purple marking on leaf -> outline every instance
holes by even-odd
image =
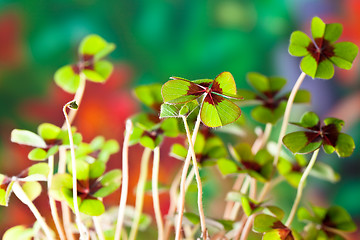
[[[296,163],[293,164],[292,167],[291,171],[293,172],[297,172],[301,173],[303,168],[303,167],[299,165],[300,164],[296,162]]]
[[[206,92],[206,89],[205,89],[201,87],[197,84],[190,82],[189,81],[190,85],[189,88],[186,94],[187,95],[189,95],[200,96]]]
[[[63,143],[64,142],[60,139],[47,139],[49,140],[45,140],[45,141],[47,145],[47,147],[43,149],[50,149],[52,147],[57,146],[61,146]]]
[[[287,229],[287,228],[281,221],[277,221],[275,222],[274,222],[272,226],[271,227],[271,228],[276,229]]]
[[[292,234],[291,230],[290,230],[286,228],[287,229],[282,229],[278,230],[279,235],[281,240],[294,240],[294,238]]]
[[[258,172],[262,171],[261,170],[261,165],[257,164],[259,163],[248,161],[242,161],[241,163],[243,164],[246,169],[252,170]]]
[[[80,66],[79,68],[78,64],[73,64],[75,65],[71,65],[71,67],[73,71],[76,75],[79,75],[80,73]]]
[[[6,176],[5,176],[1,184],[0,185],[0,189],[2,189],[6,191],[6,190],[8,186],[11,182],[11,178],[10,178]]]
[[[336,145],[337,140],[339,135],[339,132],[335,124],[330,124],[326,126],[324,126],[322,127],[323,137],[325,143],[329,145],[331,145],[335,147]]]
[[[211,94],[211,92],[209,92],[204,99],[204,102],[206,102],[210,104],[215,106],[216,105],[222,102],[224,98],[220,96],[215,94]]]
[[[316,38],[315,41],[316,45],[312,42],[310,42],[307,48],[308,51],[318,64],[323,61],[335,55],[334,52],[334,48],[331,44],[330,42],[323,38]]]
[[[259,207],[259,204],[256,204],[250,201],[249,200],[249,205],[252,210],[254,210]]]
[[[307,144],[308,143],[318,142],[322,140],[321,133],[319,132],[304,132],[305,136],[306,136],[308,140]]]
[[[212,85],[210,90],[214,92],[216,92],[222,94],[223,94],[223,92],[222,88],[221,88],[219,83],[216,81],[214,81]]]

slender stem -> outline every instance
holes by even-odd
[[[285,225],[289,227],[291,224],[293,220],[298,206],[301,199],[304,187],[305,182],[312,168],[316,161],[319,151],[319,149],[315,150],[310,161],[303,174],[300,180],[297,190],[297,194],[293,205],[289,216],[287,220]]]
[[[28,206],[31,211],[39,223],[41,227],[44,231],[47,238],[47,239],[51,240],[55,239],[53,237],[50,229],[36,207],[23,190],[19,183],[16,181],[14,181],[12,188],[12,189],[15,194],[24,204]]]
[[[205,239],[209,238],[208,237],[205,220],[205,216],[203,208],[202,195],[202,185],[200,176],[197,164],[196,155],[191,137],[190,131],[188,126],[187,121],[185,116],[182,116],[182,117],[186,131],[187,136],[189,144],[189,148],[192,156],[193,163],[193,167],[195,171],[196,181],[197,181],[198,193],[198,209],[199,213],[202,236]]]
[[[158,183],[159,168],[160,162],[160,150],[157,146],[154,150],[153,164],[152,175],[152,187],[153,205],[158,231],[158,238],[159,240],[163,240],[164,238],[164,228],[160,206],[159,196]]]
[[[169,191],[170,199],[170,204],[167,216],[167,219],[165,223],[164,235],[164,239],[166,240],[169,239],[170,231],[171,225],[172,227],[172,221],[168,218],[172,218],[175,215],[177,198],[178,198],[177,190],[180,184],[181,174],[182,170],[180,169],[177,173],[172,183]]]
[[[249,197],[252,199],[256,199],[256,193],[257,187],[257,183],[255,178],[251,178],[250,185]]]
[[[237,229],[234,229],[230,231],[226,234],[227,239],[232,239],[236,240],[240,238],[241,233],[244,226],[248,217],[246,216],[248,215],[244,214],[239,222],[238,227]]]
[[[242,185],[245,178],[245,176],[244,174],[240,174],[237,178],[233,186],[232,191],[239,191]],[[234,202],[232,201],[227,201],[227,203],[224,212],[223,218],[225,219],[229,219],[232,209],[234,205]]]
[[[86,82],[86,76],[81,71],[80,75],[79,86],[75,94],[74,99],[78,105],[79,106],[80,106],[83,96],[85,88]],[[68,117],[70,124],[70,126],[73,122],[77,113],[78,112],[74,109],[71,109],[69,112]],[[62,128],[64,131],[67,127],[67,126],[66,122],[64,122]]]
[[[136,196],[135,213],[134,218],[131,229],[129,239],[131,240],[135,240],[136,238],[143,206],[144,201],[145,185],[147,177],[148,166],[150,157],[152,150],[149,148],[145,148],[142,156],[140,169],[140,173],[136,191]]]
[[[231,220],[235,220],[239,210],[241,206],[241,203],[239,202],[235,202],[234,206],[230,214],[229,219]],[[250,185],[250,183],[251,177],[247,176],[241,188],[240,193],[245,195]]]
[[[94,216],[92,217],[96,232],[99,240],[105,240],[105,238],[101,225],[99,221],[99,218],[96,216]]]
[[[122,186],[120,199],[118,216],[115,234],[115,240],[119,240],[121,236],[122,227],[124,219],[126,204],[128,192],[129,179],[128,158],[128,152],[130,137],[133,130],[133,126],[131,120],[127,120],[126,123],[126,130],[124,139],[123,143],[122,156]]]
[[[242,232],[240,240],[245,240],[247,239],[252,227],[253,222],[256,215],[257,214],[254,214],[250,216],[249,217],[246,222],[244,226],[244,228]]]
[[[75,240],[72,230],[71,225],[71,217],[70,210],[66,202],[61,202],[62,215],[64,228],[65,230],[66,236],[68,240]],[[78,105],[81,103],[85,88],[86,83],[86,79],[85,75],[82,73],[80,73],[79,87],[76,92],[74,98]],[[65,173],[66,169],[66,150],[64,147],[60,147],[59,150],[59,156],[58,173]],[[71,125],[78,111],[71,109],[69,113],[69,119],[70,125]],[[67,129],[67,125],[66,121],[62,124],[62,129],[65,130]]]
[[[66,239],[63,227],[59,218],[58,211],[57,213],[56,203],[49,193],[51,186],[53,176],[54,168],[54,155],[50,155],[48,159],[49,170],[47,186],[48,186],[48,191],[49,203],[52,216],[54,222],[58,233],[61,240],[65,240]]]
[[[181,231],[183,215],[185,202],[185,196],[186,190],[185,185],[186,181],[186,177],[190,163],[191,159],[191,153],[189,150],[186,158],[183,167],[181,178],[180,187],[180,193],[178,205],[178,219],[176,225],[176,234],[175,238],[176,240],[180,240],[181,236]],[[193,132],[192,138],[192,142],[195,142],[200,125],[201,122],[200,115],[198,115]]]
[[[273,162],[274,169],[276,168],[279,158],[281,150],[282,144],[282,140],[285,135],[289,120],[290,114],[295,97],[304,79],[305,79],[306,73],[302,72],[296,82],[290,94],[286,107],[282,124],[278,140],[276,154],[274,158],[274,164]]]
[[[300,87],[306,76],[306,75],[303,71],[298,78],[290,94],[286,107],[282,124],[278,140],[277,145],[276,153],[274,157],[273,168],[271,176],[271,179],[273,175],[274,175],[276,167],[278,163],[279,158],[281,151],[282,144],[282,140],[285,135],[287,127],[289,120],[290,114],[295,97]],[[266,196],[268,192],[271,188],[271,181],[268,181],[264,186],[260,195],[260,197],[259,201],[262,201]]]
[[[71,126],[66,110],[66,108],[74,101],[71,101],[66,104],[65,104],[63,108],[63,112],[65,117],[69,138],[70,147],[71,159],[72,169],[73,189],[73,202],[74,212],[76,217],[76,221],[78,226],[80,235],[80,239],[87,239],[88,235],[86,227],[82,224],[79,208],[77,194],[77,176],[76,163],[75,150],[72,133]]]
[[[257,138],[254,143],[251,150],[252,150],[252,153],[255,154],[261,149],[264,147],[267,142],[270,135],[272,129],[272,125],[271,123],[267,123],[265,127],[265,129],[262,135]]]
[[[259,150],[263,148],[267,142],[270,135],[272,128],[272,124],[267,122],[264,132],[257,138],[253,144],[252,149],[251,149],[253,154],[256,154]],[[238,209],[239,203],[235,204],[231,201],[228,201],[224,212],[224,219],[229,219],[232,209],[236,204]],[[239,191],[240,189],[244,179],[244,174],[239,174],[233,186],[233,190],[235,191]],[[251,192],[252,198],[256,198],[256,180],[252,180]]]

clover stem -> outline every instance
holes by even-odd
[[[229,220],[235,220],[239,210],[241,206],[241,203],[239,202],[235,202],[229,217]],[[247,176],[246,177],[241,188],[240,193],[245,195],[250,185],[251,179],[251,177]]]
[[[71,229],[71,217],[70,210],[66,202],[61,202],[61,206],[62,212],[63,223],[67,239],[70,240],[75,240],[74,236]],[[79,87],[78,88],[75,94],[74,98],[77,103],[80,104],[83,97],[84,92],[86,83],[86,78],[84,74],[80,73]],[[66,150],[64,147],[60,147],[59,150],[59,154],[58,173],[65,173],[66,169]],[[77,111],[73,109],[70,109],[69,115],[69,119],[70,125],[71,125],[77,113]],[[65,121],[62,126],[62,130],[66,130],[67,126],[67,122]]]
[[[252,215],[248,217],[244,226],[243,231],[242,231],[240,240],[245,240],[247,239],[252,227],[253,222],[256,215],[257,214],[252,214]]]
[[[182,116],[182,117],[186,131],[187,136],[189,145],[189,147],[192,157],[193,163],[193,167],[195,171],[196,181],[197,181],[198,193],[198,208],[200,220],[201,229],[203,238],[206,239],[208,238],[205,220],[205,216],[203,208],[202,195],[202,185],[200,176],[197,164],[196,155],[191,137],[190,131],[188,126],[187,121],[185,116]]]
[[[129,178],[128,157],[128,153],[130,138],[131,134],[133,130],[133,125],[131,121],[132,120],[127,120],[126,123],[126,130],[124,139],[123,143],[122,154],[122,186],[119,207],[117,222],[115,234],[115,240],[120,240],[125,213],[126,204],[128,192]]]
[[[140,219],[143,207],[144,200],[145,186],[146,181],[149,162],[152,150],[149,148],[145,148],[142,156],[140,169],[140,173],[136,191],[136,192],[135,215],[133,220],[129,238],[129,240],[135,240],[137,235]]]
[[[282,140],[285,135],[289,120],[290,114],[295,97],[302,83],[306,76],[306,73],[302,72],[296,82],[292,90],[288,99],[285,111],[281,128],[277,144],[276,154],[275,154],[273,163],[274,169],[276,168],[279,158],[281,150],[282,144]]]
[[[159,196],[158,183],[159,168],[160,162],[160,151],[159,146],[154,149],[153,165],[152,174],[152,187],[153,205],[158,231],[158,238],[159,240],[163,240],[164,238],[164,228],[160,206]]]
[[[272,129],[272,125],[271,123],[267,123],[265,127],[265,129],[263,133],[256,139],[251,149],[253,154],[256,154],[259,150],[263,148],[267,142],[270,135]]]
[[[105,240],[105,238],[101,225],[99,221],[99,218],[96,216],[94,216],[92,217],[95,229],[99,240]]]
[[[79,106],[81,102],[84,94],[86,83],[86,78],[85,74],[81,72],[79,75],[80,79],[79,82],[79,86],[75,94],[74,99]],[[68,116],[68,117],[70,124],[70,126],[73,122],[77,113],[77,110],[73,109],[70,109]],[[66,122],[64,122],[62,128],[64,131],[67,127],[67,126]]]
[[[244,174],[240,174],[235,181],[234,185],[233,186],[232,191],[239,191],[244,181],[245,177],[245,175]],[[227,203],[224,212],[223,218],[228,220],[231,213],[231,211],[234,205],[234,202],[232,201],[227,201]]]
[[[180,184],[180,194],[178,202],[178,216],[176,228],[176,234],[175,238],[176,240],[180,240],[181,238],[181,231],[183,215],[185,202],[186,184],[186,178],[191,159],[191,153],[189,149],[188,152],[186,159],[185,159],[181,177]],[[201,122],[200,115],[198,115],[193,132],[192,138],[192,142],[195,142],[200,125]],[[190,150],[190,145],[189,148]]]
[[[285,135],[289,120],[290,114],[295,97],[300,87],[306,76],[306,73],[302,72],[298,78],[292,90],[288,99],[285,111],[281,128],[277,144],[276,152],[274,157],[272,175],[271,173],[271,178],[272,178],[275,172],[276,167],[278,163],[279,158],[281,151],[282,144],[282,140]],[[264,186],[260,195],[260,197],[259,201],[262,201],[266,196],[268,192],[271,188],[271,181],[268,181]]]
[[[45,235],[46,235],[47,239],[51,240],[55,239],[53,237],[50,229],[41,215],[36,207],[33,203],[28,197],[20,185],[17,181],[14,181],[12,188],[12,189],[15,194],[24,204],[28,206],[31,211],[39,223],[41,227],[44,231]]]
[[[177,190],[180,184],[181,175],[182,169],[180,169],[177,173],[170,187],[169,193],[170,197],[170,204],[169,209],[167,215],[167,217],[172,217],[175,215],[177,199],[178,197]],[[170,229],[172,225],[171,221],[168,218],[165,223],[164,232],[164,238],[165,240],[169,239],[170,231]]]
[[[251,149],[252,153],[255,154],[266,145],[267,142],[269,137],[272,130],[272,126],[274,126],[270,123],[267,123],[264,131],[255,141]],[[244,180],[244,177],[241,173],[237,178],[233,186],[233,191],[239,191]],[[224,212],[224,219],[228,219],[230,216],[231,211],[234,205],[233,201],[228,201]],[[256,181],[254,178],[252,181],[252,185],[251,190],[252,188],[251,194],[252,192],[252,198],[255,198],[256,192]]]
[[[56,202],[55,201],[52,197],[49,192],[51,188],[52,178],[53,178],[54,166],[54,155],[50,155],[48,159],[49,171],[47,183],[48,191],[49,203],[52,216],[56,228],[58,233],[61,240],[65,240],[66,239],[63,227],[62,226],[61,221],[60,221],[56,206]]]
[[[309,163],[304,172],[301,178],[298,186],[297,191],[296,197],[289,216],[285,224],[285,225],[289,227],[291,224],[293,220],[298,206],[301,199],[304,187],[305,182],[310,172],[316,161],[319,151],[319,149],[318,149],[316,150],[315,150],[311,158]]]
[[[69,101],[71,102],[66,103],[63,108],[63,112],[65,117],[69,138],[70,147],[71,159],[72,172],[73,186],[73,206],[76,219],[76,222],[78,226],[80,235],[80,239],[87,239],[88,235],[86,227],[82,224],[79,208],[77,194],[77,176],[76,163],[75,150],[72,133],[71,126],[66,110],[66,108],[74,101]]]

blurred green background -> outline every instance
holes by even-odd
[[[29,149],[9,143],[10,133],[13,128],[24,128],[35,131],[38,124],[48,122],[60,125],[63,121],[61,106],[73,98],[54,85],[53,74],[58,68],[76,60],[76,49],[81,39],[88,34],[95,33],[116,44],[117,48],[109,57],[115,64],[115,70],[107,83],[102,86],[88,83],[83,105],[75,122],[87,141],[100,134],[121,141],[125,119],[141,108],[131,94],[131,88],[137,85],[156,82],[163,83],[172,75],[190,79],[213,78],[221,72],[230,71],[236,79],[237,87],[247,88],[246,72],[256,71],[266,75],[284,76],[289,82],[286,90],[290,90],[300,73],[299,59],[290,56],[287,50],[290,33],[295,30],[302,30],[308,33],[312,16],[319,16],[326,22],[341,22],[344,26],[344,33],[341,39],[360,43],[360,2],[356,0],[199,0],[156,0],[152,1],[136,0],[80,0],[74,1],[36,0],[32,1],[0,0],[0,172],[10,175],[19,173],[21,169],[31,164],[26,158]],[[352,135],[357,145],[360,141],[360,109],[359,60],[356,59],[352,70],[347,72],[336,69],[336,76],[329,81],[307,78],[302,86],[313,93],[313,106],[297,107],[290,118],[295,121],[306,110],[313,110],[323,117],[332,116],[344,119],[346,123],[345,131]],[[324,206],[339,204],[348,210],[356,221],[360,223],[360,180],[358,172],[360,168],[360,151],[358,147],[350,158],[339,159],[334,155],[321,154],[320,159],[329,163],[343,176],[339,183],[332,184],[314,180],[307,191],[306,200]],[[0,235],[6,229],[16,224],[30,224],[33,219],[30,212],[12,196],[9,208],[0,207]],[[295,190],[282,183],[276,190],[278,202],[288,209],[295,195]],[[179,166],[178,160],[168,159],[163,166],[161,181],[171,181],[174,171],[166,171],[170,167]],[[47,211],[47,197],[35,201],[39,206],[43,206],[42,212]],[[132,153],[134,174],[137,175],[138,153]],[[167,211],[168,197],[162,195],[163,213]],[[112,163],[112,167],[120,167],[120,153]],[[207,186],[207,193],[210,197],[216,194],[214,187]],[[108,204],[117,203],[118,192]],[[151,203],[145,206],[145,210],[151,213]],[[248,116],[250,108],[244,108],[243,113]],[[352,239],[360,239],[360,234],[354,234]]]

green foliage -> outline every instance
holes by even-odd
[[[83,213],[92,216],[98,216],[105,212],[105,208],[102,202],[102,198],[109,195],[118,189],[121,184],[121,171],[116,169],[108,172],[104,174],[105,170],[105,162],[101,160],[95,160],[91,158],[87,158],[83,150],[91,145],[82,144],[79,148],[80,152],[77,153],[82,157],[76,159],[77,177],[77,186],[79,201],[79,210]],[[73,199],[72,194],[73,186],[71,173],[72,173],[71,164],[68,164],[68,169],[70,174],[55,174],[52,181],[50,192],[54,199],[61,201],[65,200],[72,209],[73,207]],[[102,147],[106,144],[99,138],[92,141],[92,146],[97,148]]]
[[[340,132],[342,127],[344,123],[343,121],[335,118],[328,118],[324,120],[324,125],[321,125],[319,118],[315,113],[311,112],[306,112],[302,117],[299,123],[292,123],[307,129],[307,131],[301,131],[295,132],[288,134],[283,138],[283,142],[286,147],[294,153],[306,153],[311,152],[317,149],[322,145],[326,153],[330,154],[335,151],[339,157],[347,157],[351,155],[355,147],[355,143],[351,136]]]
[[[335,43],[341,35],[342,31],[342,25],[337,23],[325,24],[319,17],[314,17],[311,24],[311,30],[314,43],[305,33],[298,31],[296,31],[291,34],[289,49],[289,53],[294,56],[303,57],[300,66],[302,71],[313,78],[318,78],[329,79],[333,77],[334,73],[334,69],[333,64],[342,69],[350,69],[355,58],[358,52],[358,47],[354,44],[350,42],[345,42]]]
[[[236,162],[231,160],[223,159],[218,160],[217,163],[219,169],[224,175],[233,174],[245,173],[259,181],[264,182],[268,181],[271,175],[273,158],[267,150],[263,149],[259,151],[254,155],[251,151],[250,145],[246,143],[241,143],[234,147],[230,147],[230,152]]]
[[[267,77],[258,73],[252,72],[247,74],[247,79],[248,83],[256,92],[251,91],[242,89],[238,90],[237,94],[243,96],[244,100],[243,104],[248,105],[258,105],[251,112],[251,116],[257,121],[264,124],[269,123],[274,124],[283,116],[286,107],[286,103],[290,93],[280,96],[279,97],[279,93],[286,84],[286,79],[279,77]],[[295,97],[294,103],[310,103],[311,99],[311,93],[305,90],[299,90]]]
[[[332,206],[328,209],[320,207],[315,206],[311,206],[310,210],[303,207],[298,209],[297,215],[299,220],[307,223],[306,230],[306,239],[318,239],[322,237],[326,237],[323,239],[331,239],[327,236],[340,237],[342,236],[337,234],[347,232],[352,232],[356,230],[356,226],[347,211],[341,207],[337,206]],[[314,231],[314,229],[319,229],[321,230]]]
[[[202,123],[209,127],[217,127],[229,124],[237,120],[241,113],[241,109],[227,98],[242,99],[236,95],[236,85],[233,76],[228,72],[223,72],[217,76],[214,80],[207,79],[203,79],[192,81],[182,78],[176,77],[172,77],[171,80],[165,83],[162,88],[162,95],[165,103],[170,104],[181,104],[189,102],[202,97],[201,102],[200,115]]]
[[[209,131],[210,132],[204,131],[198,133],[194,146],[194,148],[199,167],[204,166],[211,166],[215,164],[217,160],[223,158],[227,157],[227,152],[223,142],[220,138]],[[174,157],[181,160],[185,160],[187,153],[187,149],[183,145],[179,144],[174,144],[170,151],[170,156]]]
[[[297,188],[303,172],[306,167],[308,162],[304,155],[297,154],[295,157],[295,161],[290,161],[285,158],[280,157],[277,167],[278,171],[287,181],[293,187]],[[311,171],[310,174],[314,177],[327,181],[334,183],[340,180],[339,174],[334,171],[332,167],[324,163],[320,162],[316,162]]]
[[[34,234],[34,233],[33,229],[26,228],[25,226],[20,225],[8,229],[4,234],[2,238],[4,240],[14,240],[19,239],[26,240],[30,240],[33,238]]]
[[[260,214],[255,217],[254,222],[254,230],[257,232],[263,233],[263,240],[295,240],[300,239],[295,232],[285,226],[280,220],[275,217],[268,215],[264,214]]]
[[[105,82],[110,75],[113,69],[113,65],[109,62],[102,59],[112,52],[115,48],[115,45],[107,42],[99,36],[93,34],[84,38],[81,43],[79,47],[79,55],[80,57],[79,62],[73,65],[68,65],[64,66],[57,70],[54,76],[55,81],[57,85],[67,92],[71,93],[75,93],[79,87],[80,83],[80,77],[82,73],[86,79],[90,81],[97,82]]]

